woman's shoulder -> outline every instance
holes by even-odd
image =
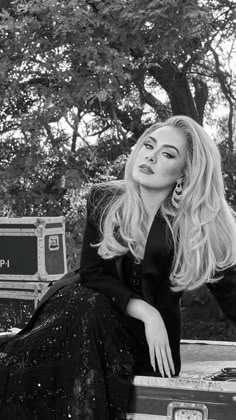
[[[122,180],[118,180],[114,181],[111,181],[94,184],[91,187],[88,193],[88,201],[89,201],[94,204],[95,203],[100,200],[102,200],[107,197],[116,196],[121,194],[126,191],[125,190],[125,182]]]
[[[87,211],[88,215],[92,215],[97,216],[101,211],[103,209],[118,196],[125,192],[125,184],[123,180],[119,180],[115,181],[112,181],[95,184],[92,185],[88,193],[87,200]]]

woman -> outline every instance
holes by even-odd
[[[127,161],[124,180],[97,185],[91,189],[87,204],[87,219],[80,264],[80,277],[76,272],[73,280],[61,286],[43,302],[27,327],[20,333],[0,347],[2,405],[0,412],[0,419],[60,419],[64,418],[102,420],[125,419],[129,406],[133,377],[137,374],[171,376],[180,374],[180,299],[184,291],[196,288],[205,283],[217,298],[222,308],[230,319],[236,321],[236,275],[234,266],[236,262],[236,239],[235,214],[225,201],[220,155],[216,145],[203,128],[190,118],[183,116],[175,116],[160,124],[155,124],[147,130],[139,140]]]

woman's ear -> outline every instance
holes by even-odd
[[[184,182],[185,178],[184,174],[183,174],[177,179],[177,183],[179,183],[179,184]]]

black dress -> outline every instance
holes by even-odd
[[[148,349],[145,338],[143,323],[125,314],[107,297],[101,293],[94,291],[79,284],[73,284],[64,287],[48,300],[31,330],[23,335],[17,335],[0,346],[0,388],[1,398],[0,419],[39,420],[53,419],[106,420],[125,419],[132,390],[132,380],[135,374],[153,374],[149,360]],[[142,266],[134,263],[132,256],[128,253],[124,259],[124,272],[130,289],[142,297],[141,283],[142,271]]]

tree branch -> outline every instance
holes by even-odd
[[[78,134],[78,130],[80,119],[80,112],[78,108],[76,114],[74,114],[74,122],[72,138],[71,151],[73,154],[76,150],[76,146]]]
[[[214,50],[212,46],[210,49],[213,55],[215,62],[216,73],[223,93],[225,97],[229,104],[228,128],[228,141],[229,149],[232,153],[233,151],[233,119],[234,107],[233,100],[236,100],[227,82],[225,74],[220,68],[220,62],[219,57],[215,50]]]
[[[195,91],[195,93],[194,98],[198,114],[198,116],[200,124],[203,124],[204,113],[206,104],[208,99],[208,87],[206,83],[201,79],[197,77],[196,77],[194,78],[193,79],[193,83]]]

